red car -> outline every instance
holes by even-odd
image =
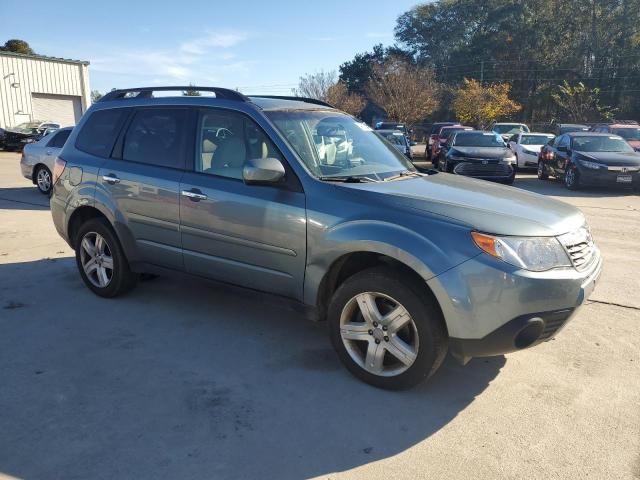
[[[458,122],[437,122],[432,124],[425,151],[425,157],[435,163],[434,157],[432,153],[432,147],[439,137],[440,131],[444,127],[458,125]]]
[[[617,121],[609,124],[599,124],[592,127],[591,132],[608,133],[623,137],[636,151],[640,152],[640,126],[637,121]]]
[[[441,148],[446,144],[447,140],[451,134],[460,131],[469,131],[475,128],[461,125],[454,125],[452,126],[442,127],[438,135],[435,139],[432,145],[432,162],[436,164]]]

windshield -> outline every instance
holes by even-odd
[[[26,122],[15,126],[11,128],[13,129],[11,130],[22,133],[37,133],[37,130],[39,126],[39,122]]]
[[[290,144],[310,171],[317,177],[368,177],[380,180],[408,171],[415,172],[415,167],[395,148],[383,140],[367,125],[341,113],[328,111],[266,111],[266,115],[274,122],[277,128]]]
[[[584,131],[588,131],[590,127],[586,126],[576,125],[572,125],[570,126],[564,126],[559,128],[559,133],[562,134],[571,132]]]
[[[551,135],[522,135],[521,139],[520,144],[527,145],[541,145],[545,144],[555,136]]]
[[[381,132],[380,134],[388,141],[397,146],[406,146],[406,137],[400,132]]]
[[[494,126],[493,131],[500,134],[513,134],[523,132],[529,133],[529,129],[525,125],[519,124],[498,124]]]
[[[442,138],[446,138],[451,134],[460,131],[469,131],[473,130],[472,128],[464,127],[444,127],[440,132],[440,137]]]
[[[573,149],[577,151],[586,152],[633,152],[633,149],[626,141],[619,137],[607,136],[581,136],[573,138]]]
[[[490,132],[463,132],[458,134],[457,134],[454,140],[454,146],[465,146],[488,147],[505,147],[505,144],[502,138],[497,134]]]
[[[612,133],[620,136],[627,140],[640,141],[640,128],[634,127],[630,128],[616,128],[612,129]]]

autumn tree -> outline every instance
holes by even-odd
[[[92,104],[93,103],[95,103],[99,101],[103,96],[103,94],[98,90],[91,90],[90,95]]]
[[[327,101],[328,90],[336,83],[337,73],[334,71],[325,72],[321,71],[314,74],[306,74],[300,78],[298,87],[292,90],[292,92],[295,96],[311,98],[317,99],[323,101]]]
[[[421,121],[438,107],[439,101],[439,85],[436,81],[432,70],[414,65],[399,57],[391,57],[384,64],[372,66],[372,76],[367,86],[366,91],[369,97],[378,105],[385,110],[389,118],[410,125]]]
[[[194,88],[189,88],[186,90],[182,92],[183,96],[201,96],[201,93],[197,90],[195,89],[194,85],[190,83],[189,86]]]
[[[366,105],[366,101],[361,95],[349,93],[347,86],[343,81],[338,81],[337,83],[328,88],[326,101],[333,106],[350,114],[356,116],[360,114]]]
[[[6,51],[23,54],[34,55],[35,53],[26,41],[18,39],[11,39],[7,40],[3,46],[0,46],[0,51]]]
[[[521,106],[509,97],[511,86],[507,83],[495,83],[485,86],[473,79],[464,79],[462,85],[456,90],[454,98],[454,110],[457,118],[460,122],[482,128],[491,122],[499,118],[513,114],[521,110]]]
[[[600,104],[600,88],[588,88],[582,82],[572,85],[565,80],[551,96],[554,101],[569,117],[571,121],[578,122],[582,122],[590,120],[599,120],[612,118],[614,113],[614,109]]]

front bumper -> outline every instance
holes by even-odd
[[[515,164],[493,160],[457,160],[453,161],[448,158],[448,163],[454,174],[462,175],[481,179],[497,181],[507,181],[513,178],[515,172],[514,168]]]
[[[582,166],[578,166],[578,170],[580,175],[580,183],[586,186],[631,187],[636,187],[640,186],[640,171],[636,170],[639,167],[634,167],[635,171],[627,172],[623,172],[620,170],[600,170],[590,169]],[[631,182],[618,182],[618,176],[631,176]],[[611,167],[615,169],[620,167]]]
[[[580,272],[573,268],[560,269],[543,272],[531,272],[518,269],[485,254],[481,254],[427,282],[439,302],[445,318],[449,335],[449,347],[453,356],[464,364],[474,357],[493,356],[524,349],[549,340],[561,330],[591,294],[599,278],[602,267],[602,260],[598,251],[598,257],[586,271]]]

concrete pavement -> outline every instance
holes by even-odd
[[[331,349],[325,325],[310,323],[288,305],[273,297],[192,279],[161,278],[143,283],[126,298],[107,300],[96,297],[82,284],[69,247],[57,236],[50,219],[47,200],[19,174],[18,155],[0,152],[0,479],[86,479],[337,478],[412,479],[419,478],[593,478],[640,479],[640,363],[640,196],[610,191],[568,193],[556,182],[541,182],[528,174],[518,179],[515,186],[551,195],[583,208],[605,257],[605,271],[592,299],[555,340],[529,350],[491,359],[474,359],[464,368],[449,360],[429,383],[407,392],[382,392],[356,381],[342,367]]]

